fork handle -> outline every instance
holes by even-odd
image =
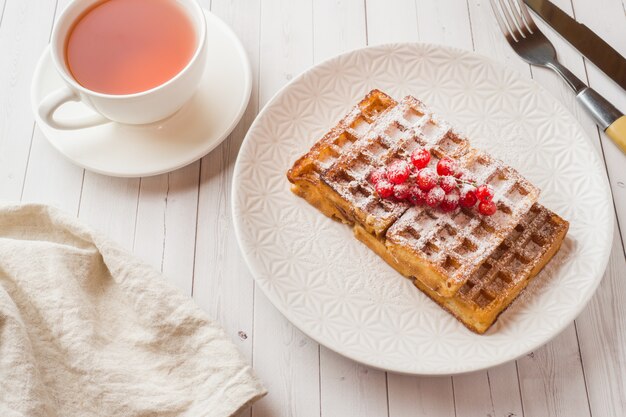
[[[614,122],[606,129],[606,133],[618,146],[622,151],[622,152],[626,154],[626,116],[622,116]]]
[[[626,116],[592,88],[586,87],[577,93],[576,97],[578,101],[592,116],[598,124],[621,150],[626,155]]]
[[[552,61],[545,65],[560,75],[563,80],[576,92],[576,99],[590,114],[594,118],[596,122],[606,133],[621,150],[626,155],[626,116],[602,96],[583,82],[564,66],[557,61]]]

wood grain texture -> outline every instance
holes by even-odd
[[[504,416],[508,417],[524,415],[522,405],[515,361],[488,370],[453,377],[453,383],[455,406],[457,416]]]
[[[622,155],[598,131],[594,123],[576,103],[572,93],[553,73],[524,64],[501,38],[486,0],[399,0],[391,2],[380,0],[200,0],[235,30],[247,50],[255,77],[252,98],[242,121],[224,143],[200,161],[172,173],[141,179],[118,179],[92,174],[70,164],[49,145],[34,123],[29,101],[30,80],[38,57],[48,41],[54,18],[69,1],[0,0],[0,157],[0,200],[36,201],[54,205],[77,216],[164,272],[168,280],[187,294],[225,328],[268,386],[271,394],[241,416],[467,416],[617,416],[626,415],[626,312],[621,301],[626,297],[626,262],[623,246],[626,192]],[[259,109],[283,85],[311,65],[332,56],[368,44],[418,40],[471,49],[495,59],[542,84],[575,115],[606,162],[621,229],[616,228],[610,262],[599,290],[578,320],[552,342],[516,362],[468,375],[435,378],[392,375],[360,365],[320,346],[291,325],[256,288],[234,238],[231,211],[231,189],[232,171],[241,142]],[[553,0],[560,8],[584,22],[626,56],[626,9],[622,0]],[[572,71],[622,108],[626,110],[626,95],[547,27],[541,26],[558,50],[560,58]]]
[[[20,200],[34,126],[34,119],[30,107],[30,83],[38,58],[48,42],[57,1],[40,2],[16,0],[7,0],[3,7],[2,27],[0,26],[0,104],[0,198],[15,201]]]
[[[6,0],[1,0],[0,3],[0,25],[2,25],[2,20],[3,20],[6,3]]]
[[[517,362],[513,361],[488,370],[487,372],[489,390],[491,394],[490,400],[493,406],[494,416],[501,417],[508,417],[523,416],[524,412],[522,404],[521,394],[519,391],[519,380],[517,372]],[[519,393],[514,393],[517,387]]]
[[[81,197],[84,174],[85,170],[70,163],[58,152],[49,143],[39,128],[35,125],[26,167],[22,192],[22,201],[37,202],[52,205],[67,211],[73,215],[77,215]],[[50,26],[55,21],[70,0],[58,0],[54,11],[50,18]],[[41,33],[49,40],[51,31],[47,34]]]
[[[23,202],[34,202],[52,205],[76,215],[79,207],[83,181],[84,170],[70,163],[48,143],[39,128],[35,128],[32,145],[23,187],[22,198]]]
[[[140,179],[117,178],[86,172],[85,174],[80,204],[79,217],[85,223],[104,233],[127,250],[132,251],[134,246],[135,228]]]
[[[455,416],[455,407],[453,393],[452,377],[416,377],[401,375],[389,374],[388,382],[389,392],[389,417],[411,417],[415,416],[434,417],[442,417]]]
[[[361,0],[315,0],[313,4],[313,48],[314,62],[318,63],[331,57],[356,48],[366,47],[367,41],[365,3]]]
[[[373,369],[350,360],[321,346],[320,359],[320,392],[321,415],[328,416],[344,416],[355,415],[363,417],[369,416],[376,417],[388,415],[387,386],[386,372]]]
[[[447,45],[469,50],[473,50],[473,41],[468,8],[466,2],[455,0],[441,0],[436,2],[428,0],[416,0],[416,14],[417,20],[418,36],[421,42],[435,43]]]
[[[586,391],[580,356],[578,351],[575,327],[571,324],[567,329],[548,344],[518,360],[523,406],[525,415],[534,417],[551,416],[591,416]],[[568,346],[575,346],[575,349],[564,349]]]
[[[139,191],[133,250],[135,254],[162,272],[166,278],[188,296],[192,295],[192,289],[198,202],[198,187],[200,163],[196,162],[186,167],[167,174],[142,179]]]
[[[495,410],[489,389],[490,385],[487,371],[461,375],[452,377],[455,406],[458,415],[470,417],[475,417],[495,414]]]
[[[255,336],[254,353],[254,366],[269,392],[267,396],[254,405],[252,411],[252,417],[274,417],[278,416],[301,417],[319,417],[321,413],[320,395],[319,352],[319,345],[299,331],[292,325],[256,290],[254,332]]]
[[[213,318],[220,323],[245,355],[249,358],[253,358],[252,347],[254,342],[253,327],[254,284],[251,274],[246,266],[235,239],[231,214],[230,198],[233,166],[241,143],[247,130],[258,110],[258,82],[260,1],[241,1],[213,0],[211,11],[231,26],[243,43],[249,58],[253,75],[253,88],[249,105],[241,121],[228,138],[217,148],[201,160],[193,287],[194,300]]]
[[[409,41],[419,41],[418,30],[416,23],[417,11],[415,1],[411,0],[399,0],[391,2],[383,0],[366,0],[366,12],[368,44],[373,45],[387,43]]]
[[[581,351],[582,360],[590,405],[593,416],[626,416],[626,308],[620,295],[626,294],[626,265],[620,240],[616,229],[614,236],[614,242],[608,267],[601,284],[597,292],[586,309],[576,321],[577,334]]]

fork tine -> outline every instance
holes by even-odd
[[[502,17],[502,15],[496,3],[496,0],[490,0],[491,7],[494,15],[503,35],[510,41],[511,39],[517,43],[517,39],[515,36],[510,30],[505,22]]]
[[[508,24],[509,29],[516,41],[521,39],[522,35],[517,28],[511,16],[511,12],[508,9],[504,0],[499,0],[500,8]]]
[[[529,31],[529,30],[526,26],[524,21],[520,13],[515,5],[514,0],[508,0],[508,4],[512,15],[512,19],[515,23],[517,28],[521,35],[524,39]]]
[[[521,11],[522,15],[527,27],[531,34],[538,30],[538,29],[528,10],[528,9],[523,0],[517,0],[517,2]]]

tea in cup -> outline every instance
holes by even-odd
[[[159,121],[175,113],[193,96],[202,77],[206,63],[206,24],[203,11],[195,0],[74,0],[63,12],[53,30],[51,45],[52,60],[57,71],[65,82],[65,86],[51,93],[43,99],[38,108],[39,115],[46,123],[58,129],[73,129],[87,127],[111,121],[129,124],[144,124]],[[81,101],[93,109],[96,114],[81,119],[57,120],[53,115],[59,107],[69,101]]]

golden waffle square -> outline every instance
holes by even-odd
[[[377,90],[373,90],[332,129],[312,147],[310,151],[297,160],[287,174],[289,180],[294,184],[292,191],[304,198],[327,215],[347,223],[358,221],[368,225],[368,230],[376,230],[383,231],[408,208],[408,204],[377,198],[372,187],[367,181],[367,177],[372,170],[372,166],[353,164],[353,169],[337,169],[336,165],[346,166],[343,162],[355,147],[363,147],[362,143],[366,141],[371,128],[388,109],[395,107],[398,103],[390,97]],[[356,172],[362,167],[366,172]]]
[[[468,151],[468,141],[450,129],[446,123],[437,121],[422,102],[412,97],[407,97],[399,103],[379,90],[373,90],[304,155],[296,161],[286,176],[294,184],[292,190],[328,215],[350,224],[357,222],[380,236],[409,207],[407,203],[378,198],[368,180],[369,174],[375,169],[386,164],[393,159],[407,157],[418,146],[431,145],[433,153],[457,158]],[[322,209],[322,195],[334,207],[332,214]]]
[[[378,198],[372,184],[367,180],[374,169],[387,166],[396,159],[408,159],[413,151],[419,146],[428,146],[433,154],[432,163],[436,164],[439,158],[446,156],[457,158],[466,153],[469,148],[468,141],[451,130],[447,124],[436,120],[423,103],[410,96],[386,109],[360,138],[330,166],[320,173],[320,179],[324,186],[335,192],[331,198],[347,214],[350,221],[361,224],[369,231],[381,236],[400,215],[410,207],[408,203]]]
[[[458,159],[465,179],[479,184],[486,183],[494,188],[494,201],[499,208],[493,216],[482,216],[474,210],[464,209],[451,213],[446,213],[424,206],[410,207],[386,232],[386,244],[393,255],[404,260],[412,269],[414,276],[418,276],[425,284],[443,296],[453,296],[471,275],[500,243],[536,201],[538,196],[538,190],[515,171],[483,152],[471,149]],[[433,158],[432,164],[436,164],[437,158]]]
[[[413,280],[415,285],[438,304],[448,311],[472,331],[481,334],[488,330],[501,314],[550,260],[559,249],[569,227],[569,223],[548,209],[536,203],[521,219],[519,223],[453,297],[444,297],[424,284],[422,279],[416,278],[403,259],[396,257],[382,239],[377,238],[358,225],[354,228],[355,236],[375,252],[400,273]]]
[[[373,90],[307,153],[296,162],[288,174],[294,192],[303,197],[325,214],[349,224],[358,224],[380,238],[393,229],[392,250],[396,255],[403,254],[405,259],[412,259],[413,275],[424,279],[424,283],[445,296],[452,296],[519,221],[520,217],[536,202],[539,191],[514,170],[483,152],[470,148],[468,140],[453,131],[447,123],[437,119],[423,103],[409,95],[399,103],[378,90]],[[423,207],[412,207],[406,202],[379,198],[368,178],[373,170],[387,166],[396,159],[407,159],[419,145],[430,149],[432,155],[430,166],[434,170],[439,159],[445,156],[455,159],[460,166],[466,180],[493,185],[495,193],[494,200],[499,210],[490,219],[473,211],[466,210],[467,224],[461,225],[451,220],[451,215],[442,213]],[[416,218],[425,219],[426,212],[440,220],[434,222],[415,223]],[[439,239],[447,230],[460,241],[453,240],[449,243]],[[480,248],[460,253],[457,249],[462,243],[464,248]],[[402,228],[391,226],[397,223],[405,224],[410,220],[411,226]],[[467,230],[456,230],[465,225]]]

